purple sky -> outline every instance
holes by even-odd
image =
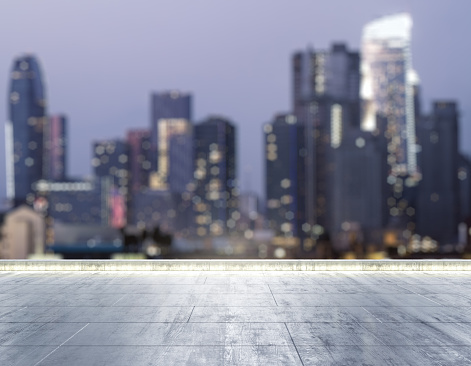
[[[310,44],[316,49],[326,49],[335,41],[345,41],[353,49],[360,48],[362,26],[376,17],[402,11],[410,12],[414,21],[412,50],[413,64],[422,81],[423,105],[427,111],[433,99],[458,99],[461,112],[461,150],[471,154],[471,73],[470,68],[471,0],[451,0],[447,2],[424,0],[327,0],[85,0],[75,1],[53,0],[2,0],[0,6],[0,114],[2,121],[7,119],[7,103],[8,77],[13,58],[24,52],[34,53],[40,61],[45,79],[49,113],[65,113],[69,118],[70,174],[75,175],[90,174],[91,140],[124,137],[125,131],[131,128],[146,128],[149,124],[150,91],[177,89],[193,92],[195,122],[213,113],[229,117],[238,126],[239,171],[242,191],[250,188],[262,194],[263,176],[262,124],[270,120],[275,113],[289,110],[291,102],[290,59],[293,52]],[[4,197],[5,184],[3,123],[0,122],[0,197]]]

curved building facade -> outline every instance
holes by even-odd
[[[394,15],[382,17],[367,24],[363,29],[361,73],[362,73],[361,96],[364,104],[361,124],[363,129],[371,131],[378,129],[385,132],[388,137],[388,164],[390,165],[391,175],[395,177],[408,174],[415,174],[417,170],[414,102],[410,45],[411,41],[412,18],[407,12]],[[379,118],[384,121],[383,126],[380,125]]]
[[[31,55],[19,56],[14,60],[10,78],[10,88],[8,98],[9,111],[5,134],[6,141],[7,179],[7,197],[16,205],[23,203],[33,204],[34,198],[32,185],[43,177],[44,161],[44,132],[47,121],[46,114],[46,100],[43,81],[39,64],[36,58]]]

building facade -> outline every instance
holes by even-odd
[[[107,191],[101,194],[103,199],[107,199],[110,203],[111,210],[109,222],[110,225],[117,228],[125,226],[127,222],[127,205],[129,197],[129,186],[130,182],[129,165],[129,150],[128,145],[125,141],[119,140],[105,140],[103,141],[98,141],[93,144],[93,154],[92,165],[94,168],[95,177],[101,179],[101,189]]]
[[[460,218],[460,191],[459,166],[460,158],[458,150],[458,113],[456,101],[439,101],[434,103],[432,114],[422,120],[418,129],[419,140],[421,145],[420,162],[422,177],[419,188],[417,211],[417,232],[422,235],[430,236],[441,244],[453,243],[456,239],[458,226]]]
[[[45,155],[44,159],[45,165],[45,178],[51,180],[58,181],[62,181],[66,180],[67,172],[67,118],[63,115],[54,115],[49,117],[47,127],[45,133]]]
[[[236,175],[236,133],[235,126],[227,119],[220,117],[210,117],[195,126],[195,171],[194,175],[196,186],[193,198],[195,213],[195,224],[197,236],[219,236],[234,232],[240,215],[237,209],[238,197],[238,191]]]
[[[304,184],[305,180],[304,160],[306,152],[304,134],[304,126],[298,122],[295,116],[291,114],[276,115],[273,122],[264,125],[265,154],[266,216],[269,226],[274,232],[276,236],[284,238],[298,238],[303,237],[303,230],[306,229],[305,190]]]
[[[168,190],[174,193],[182,193],[187,189],[187,185],[193,180],[193,132],[191,122],[191,95],[175,91],[156,93],[152,95],[151,122],[151,135],[153,168],[150,177],[150,188],[154,190],[159,190],[164,191]]]
[[[311,233],[315,237],[321,232],[329,231],[332,225],[332,172],[335,167],[333,150],[340,146],[345,136],[350,129],[359,126],[359,114],[360,100],[359,96],[360,76],[360,60],[358,52],[349,50],[345,44],[333,44],[330,50],[322,51],[315,51],[311,49],[294,54],[292,62],[293,88],[293,110],[298,122],[304,129],[304,180],[305,214],[306,226],[317,233]]]
[[[411,53],[411,39],[412,19],[407,12],[379,18],[369,23],[363,28],[361,70],[362,74],[361,85],[361,96],[363,103],[363,111],[361,123],[363,130],[372,131],[377,128],[377,115],[386,118],[386,133],[390,135],[388,148],[389,154],[388,159],[391,169],[391,177],[403,176],[407,174],[414,175],[417,171],[414,100],[413,75]]]
[[[15,58],[10,76],[10,85],[8,102],[9,106],[8,120],[5,127],[6,149],[7,196],[15,206],[24,203],[32,204],[34,200],[34,195],[32,187],[33,183],[43,178],[44,174],[44,131],[47,126],[45,89],[39,63],[32,54]]]
[[[134,193],[146,188],[149,186],[149,177],[151,170],[151,139],[150,141],[151,134],[150,130],[145,129],[141,130],[128,130],[126,141],[129,148],[129,162],[130,184],[130,190]]]

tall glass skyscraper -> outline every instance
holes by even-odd
[[[385,124],[383,129],[388,138],[388,161],[391,173],[391,180],[398,176],[409,174],[414,175],[417,170],[413,81],[413,74],[411,62],[411,38],[412,18],[407,12],[394,15],[386,16],[375,20],[367,24],[363,29],[361,70],[362,74],[361,95],[364,105],[361,125],[364,130],[372,131],[379,127],[377,120],[378,116],[384,118]]]
[[[46,100],[44,86],[38,61],[33,55],[24,55],[14,60],[10,78],[10,88],[8,100],[9,108],[8,118],[5,129],[6,143],[7,187],[7,197],[16,205],[26,202],[32,204],[34,200],[33,189],[32,185],[43,177],[43,168],[44,146],[43,139],[45,126],[47,122],[46,113]]]

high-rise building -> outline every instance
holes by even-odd
[[[293,110],[299,121],[306,121],[309,112],[308,103],[313,100],[327,97],[333,100],[353,103],[356,108],[351,110],[355,117],[353,123],[358,124],[359,111],[358,106],[359,98],[360,76],[360,57],[358,51],[350,51],[344,43],[334,43],[330,50],[318,51],[309,48],[305,51],[295,53],[292,60],[293,82]]]
[[[467,222],[471,221],[471,159],[467,156],[461,154],[459,158],[458,173],[459,185],[459,189],[460,213],[459,218],[460,222]]]
[[[453,243],[456,239],[458,225],[460,217],[459,176],[458,127],[458,112],[456,102],[448,101],[438,101],[433,104],[432,114],[423,120],[418,127],[418,136],[421,147],[420,158],[420,164],[422,179],[419,186],[417,212],[417,233],[428,236],[442,244]]]
[[[420,175],[417,162],[416,129],[416,119],[420,118],[420,93],[417,74],[412,70],[411,41],[412,18],[406,12],[380,18],[369,23],[363,28],[361,69],[362,75],[361,85],[362,111],[361,125],[363,130],[379,133],[384,136],[387,149],[386,161],[387,167],[387,180],[390,189],[386,191],[384,199],[388,203],[389,215],[387,227],[390,232],[394,231],[396,236],[395,240],[388,240],[404,243],[414,231],[416,226],[415,207],[417,200],[417,184],[420,179]]]
[[[274,231],[276,236],[287,238],[298,238],[303,236],[302,232],[305,227],[305,207],[308,203],[304,199],[305,192],[304,187],[304,159],[306,152],[304,145],[304,126],[298,122],[295,116],[291,114],[276,115],[273,122],[264,125],[266,184],[266,216],[270,228]]]
[[[45,131],[45,155],[44,159],[45,169],[45,178],[51,180],[58,181],[62,181],[66,180],[67,172],[67,118],[63,115],[54,115],[49,117],[49,122]]]
[[[236,150],[235,146],[236,136],[235,126],[227,119],[220,117],[210,117],[195,126],[195,157],[196,161],[194,176],[196,180],[196,187],[193,199],[195,210],[195,223],[196,231],[199,236],[217,236],[230,233],[235,230],[239,214],[237,210],[238,194],[236,175]]]
[[[109,225],[117,228],[125,226],[127,214],[126,210],[129,191],[129,150],[126,142],[119,140],[106,140],[94,143],[92,165],[94,168],[95,176],[103,180],[101,184],[102,190],[107,191],[102,193],[102,197],[110,202],[111,210]]]
[[[377,251],[383,249],[378,245],[381,241],[381,230],[385,226],[388,212],[384,196],[387,189],[385,162],[386,149],[383,136],[379,135],[375,136],[371,133],[351,128],[338,146],[331,146],[334,165],[331,172],[330,218],[329,219],[334,248],[339,251],[351,251],[353,243],[351,238],[354,231],[356,241],[365,245],[374,246]],[[362,239],[358,237],[361,232]]]
[[[154,190],[167,190],[177,193],[181,193],[185,191],[188,185],[193,180],[193,156],[191,114],[191,95],[175,91],[156,93],[152,95],[152,109],[151,126],[152,134],[151,138],[152,146],[152,156],[153,170],[150,176],[150,188]]]
[[[32,54],[15,58],[10,76],[10,86],[8,102],[9,106],[9,117],[5,128],[6,148],[7,196],[16,205],[26,202],[32,204],[34,200],[33,183],[43,178],[44,174],[43,158],[44,154],[44,129],[47,123],[46,110],[46,100],[41,71],[37,60]]]
[[[363,29],[361,70],[362,74],[361,87],[361,97],[363,101],[363,113],[361,123],[363,129],[369,131],[376,129],[378,115],[386,119],[385,133],[389,135],[388,158],[391,179],[408,174],[413,176],[417,171],[413,76],[411,56],[411,40],[412,18],[407,12],[394,15],[386,16],[375,20],[367,24]]]
[[[293,107],[294,113],[299,123],[304,126],[304,159],[305,215],[306,223],[305,228],[316,228],[316,232],[322,232],[330,229],[331,205],[331,189],[332,169],[336,166],[332,159],[332,149],[340,146],[348,129],[359,125],[359,87],[360,77],[358,52],[348,50],[345,44],[334,44],[329,51],[315,51],[311,49],[296,53],[293,57]]]
[[[127,143],[129,147],[129,162],[130,182],[131,192],[137,192],[149,186],[149,175],[151,171],[151,144],[150,137],[151,135],[150,130],[144,129],[142,130],[130,130],[127,134]]]

